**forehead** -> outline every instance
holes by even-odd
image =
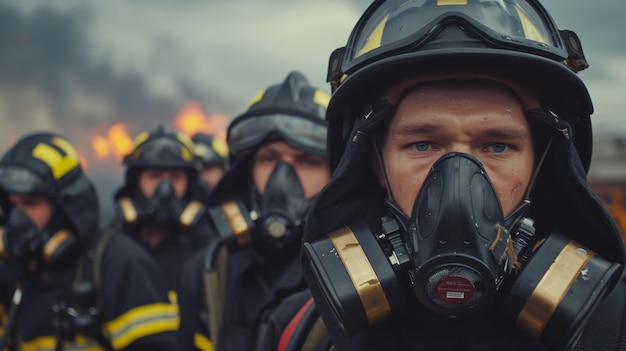
[[[452,70],[448,72],[434,72],[430,74],[410,78],[397,84],[388,90],[382,97],[396,107],[399,103],[401,99],[407,92],[421,86],[432,85],[444,86],[450,88],[467,86],[486,87],[490,86],[495,87],[499,87],[503,90],[507,90],[517,98],[525,110],[536,109],[542,107],[539,101],[533,92],[522,82],[516,81],[503,76],[496,76],[487,73],[474,71],[464,72],[456,72]]]
[[[440,105],[427,103],[432,102],[446,102],[446,108],[448,104],[458,105],[462,108],[465,107],[470,108],[474,105],[482,105],[486,103],[490,103],[494,105],[510,105],[512,109],[517,107],[521,108],[522,104],[515,92],[507,86],[500,83],[486,80],[452,80],[429,82],[423,82],[407,89],[399,96],[398,103],[400,105],[407,102],[419,101],[425,107],[436,107]]]

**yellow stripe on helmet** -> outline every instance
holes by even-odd
[[[457,5],[467,5],[469,1],[465,0],[437,0],[437,6]]]
[[[536,25],[528,16],[522,9],[516,6],[516,11],[519,17],[524,33],[524,37],[527,39],[543,43],[548,45],[552,45],[550,43],[540,30],[538,29]]]
[[[376,27],[368,37],[363,47],[359,50],[355,56],[355,58],[359,57],[368,52],[380,47],[382,41],[382,37],[386,23],[390,15],[386,15],[380,23]]]
[[[327,108],[328,104],[330,100],[330,94],[322,90],[318,89],[316,89],[316,90],[313,97],[313,101],[317,104],[325,108]]]
[[[61,149],[66,154],[64,155],[51,145],[44,143],[40,143],[32,150],[32,156],[40,160],[48,165],[52,172],[54,179],[58,180],[70,171],[79,166],[80,160],[78,154],[69,142],[64,139],[57,137],[53,137],[51,143]]]

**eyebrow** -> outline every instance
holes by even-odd
[[[402,126],[398,128],[392,133],[391,137],[402,137],[423,134],[430,134],[438,132],[441,128],[434,124],[428,123],[418,124],[411,124]],[[512,140],[521,139],[525,138],[527,134],[523,128],[510,126],[503,128],[489,128],[481,131],[481,135],[489,137]]]

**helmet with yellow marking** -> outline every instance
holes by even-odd
[[[251,181],[248,166],[248,159],[261,146],[265,143],[272,140],[281,140],[297,150],[326,157],[326,136],[327,130],[325,118],[326,108],[331,95],[327,92],[311,85],[303,74],[297,71],[291,71],[282,83],[270,86],[256,94],[250,102],[246,111],[234,119],[229,126],[227,132],[227,141],[230,151],[230,168],[213,191],[210,201],[217,203],[239,192],[248,192],[249,188],[241,186]]]
[[[326,155],[326,129],[325,114],[330,96],[327,92],[310,85],[307,80],[301,73],[294,71],[287,76],[283,83],[275,85],[261,91],[252,99],[246,112],[236,117],[229,126],[227,134],[227,142],[233,155],[237,155],[254,149],[269,139],[276,138],[283,140],[296,149],[318,155]]]
[[[193,136],[192,140],[195,144],[195,149],[198,156],[201,160],[203,167],[212,166],[220,166],[225,169],[227,168],[228,155],[229,151],[228,146],[225,142],[211,135],[202,133],[198,133]]]
[[[194,142],[183,133],[172,130],[163,125],[159,125],[156,130],[152,132],[146,131],[142,132],[135,138],[133,149],[124,159],[124,163],[127,168],[127,176],[135,170],[146,168],[182,168],[190,170],[193,173],[197,174],[200,166],[200,160],[196,154]]]
[[[0,202],[9,220],[8,226],[11,226],[11,217],[17,215],[8,200],[9,194],[40,194],[45,196],[54,207],[54,212],[44,231],[48,232],[44,236],[36,240],[43,245],[48,241],[54,244],[50,248],[46,243],[45,249],[49,251],[48,259],[52,260],[63,252],[68,253],[70,247],[74,247],[75,239],[84,240],[97,232],[99,224],[99,205],[95,189],[90,180],[83,173],[79,154],[69,141],[58,134],[43,132],[28,135],[22,138],[11,148],[7,151],[0,161]],[[2,249],[7,249],[5,241]]]
[[[372,3],[355,26],[345,47],[335,50],[330,57],[328,77],[333,93],[327,113],[329,133],[329,155],[331,168],[335,168],[342,154],[355,122],[364,117],[390,88],[421,75],[434,75],[438,72],[476,72],[519,84],[534,95],[543,108],[548,109],[567,121],[578,130],[574,141],[586,169],[589,165],[591,150],[589,117],[593,109],[588,91],[576,72],[588,67],[578,38],[574,32],[559,29],[542,5],[536,0],[377,0]]]

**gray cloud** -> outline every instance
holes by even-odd
[[[220,113],[230,117],[242,111],[250,98],[267,85],[280,82],[293,68],[302,71],[312,83],[328,90],[325,80],[328,56],[335,48],[345,45],[350,31],[370,1],[365,0],[337,1],[172,1],[159,0],[93,1],[68,0],[53,2],[42,0],[11,2],[0,0],[0,144],[0,153],[16,138],[27,132],[42,129],[52,129],[63,133],[85,150],[89,149],[88,138],[92,132],[103,133],[113,122],[126,121],[132,134],[153,127],[158,123],[171,121],[185,101],[198,100],[207,114]],[[624,0],[545,0],[544,3],[561,28],[572,29],[580,35],[591,68],[579,74],[588,85],[596,110],[593,119],[596,133],[626,135],[625,108],[622,95],[626,88],[626,22],[622,19],[626,6]],[[121,174],[119,164],[109,170]]]

